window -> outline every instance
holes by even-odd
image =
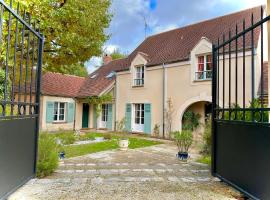
[[[135,73],[134,82],[134,86],[143,86],[144,84],[144,66],[138,66],[140,67],[135,67]]]
[[[106,78],[110,79],[114,77],[116,73],[113,71],[109,73],[106,77]]]
[[[197,71],[194,73],[196,74],[195,77],[196,80],[207,80],[212,78],[212,56],[210,55],[206,55],[202,56],[198,56],[198,60]]]
[[[135,116],[135,124],[144,124],[144,104],[134,104],[135,110],[134,108],[135,114],[134,112]]]
[[[107,122],[108,120],[108,104],[102,104],[102,120],[103,122]]]
[[[89,78],[93,79],[97,77],[98,75],[99,74],[94,74]]]
[[[65,120],[65,115],[66,103],[59,102],[55,102],[54,105],[54,121],[57,122],[64,122]]]

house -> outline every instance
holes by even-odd
[[[64,75],[57,73],[46,72],[42,77],[41,94],[40,105],[41,103],[40,112],[40,126],[41,130],[56,131],[60,129],[67,130],[71,130],[75,129],[76,115],[75,117],[76,105],[76,97],[79,90],[85,79],[85,78],[69,75]]]
[[[250,26],[250,19],[252,12],[254,15],[254,22],[259,21],[260,17],[260,6],[235,13],[154,35],[147,38],[127,57],[123,59],[113,60],[108,55],[104,57],[104,65],[84,79],[80,78],[76,78],[76,83],[72,89],[72,95],[64,98],[63,102],[73,102],[75,111],[73,123],[75,129],[90,128],[116,130],[116,123],[124,119],[125,125],[125,129],[130,132],[139,132],[152,134],[155,126],[159,126],[160,136],[168,136],[168,125],[171,131],[181,130],[183,116],[186,111],[190,110],[201,115],[200,123],[204,123],[205,117],[211,110],[211,96],[212,44],[217,42],[217,38],[222,38],[223,33],[228,35],[228,30],[234,30],[237,23],[239,33],[242,29],[242,22],[244,18],[246,22],[246,27]],[[50,116],[53,114],[52,110],[56,112],[56,108],[52,109],[52,105],[54,105],[59,109],[58,113],[62,112],[63,104],[59,106],[50,102],[61,102],[59,91],[58,99],[53,100],[43,97],[43,107],[48,107],[42,111],[42,118],[48,118],[46,126],[43,123],[42,129],[51,129],[55,124],[62,128],[72,128],[71,124],[67,125],[72,118],[68,111],[71,104],[65,104],[67,124],[63,125]],[[97,114],[95,105],[89,104],[88,98],[93,97],[98,97],[109,94],[112,96],[112,101],[102,104],[100,113]],[[247,64],[251,62],[251,35],[246,35],[246,77],[250,76],[251,71]],[[260,56],[260,30],[254,32],[255,54]],[[260,96],[259,90],[259,86],[261,74],[260,67],[256,68],[255,86],[258,91],[257,96]],[[246,83],[246,94],[247,104],[251,97],[251,83]],[[171,120],[166,119],[169,111],[168,103],[172,105],[171,114]],[[225,66],[228,66],[229,53],[225,53],[224,58]],[[260,59],[255,55],[255,66],[260,66]],[[232,53],[231,65],[235,66],[235,53]],[[238,47],[240,51],[243,45],[240,40]],[[241,59],[238,59],[239,66],[243,65]],[[238,58],[243,57],[242,53],[239,51]],[[226,97],[228,94],[228,88],[224,92]],[[239,96],[239,102],[242,102],[242,96]],[[225,100],[224,104],[228,105],[228,100]],[[219,60],[223,63],[223,57]],[[241,82],[238,88],[242,88]],[[236,84],[233,80],[231,84]]]

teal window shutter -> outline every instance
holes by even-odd
[[[67,121],[68,123],[72,123],[74,121],[74,117],[75,107],[74,103],[68,103],[67,116]]]
[[[96,109],[96,105],[93,105],[93,128],[97,128],[97,118]]]
[[[47,101],[46,104],[46,123],[52,123],[54,120],[54,102],[51,102]]]
[[[145,115],[143,116],[145,116],[144,123],[144,132],[150,134],[151,134],[151,104],[145,104],[144,107],[145,111]]]
[[[106,127],[108,130],[112,130],[112,104],[108,104],[108,117],[106,125]]]
[[[125,120],[125,130],[130,132],[131,130],[131,113],[132,113],[131,111],[132,107],[131,109],[131,105],[129,102],[127,105],[126,103],[126,107]]]

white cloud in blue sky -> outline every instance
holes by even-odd
[[[130,52],[136,48],[145,38],[145,20],[147,24],[146,32],[148,36],[151,35],[180,27],[193,23],[238,11],[247,8],[259,5],[266,4],[266,0],[203,0],[205,1],[197,0],[112,0],[111,12],[114,14],[110,27],[107,31],[111,36],[105,45],[104,50],[108,53],[112,52],[113,49],[118,48],[123,52]],[[92,58],[87,64],[89,73],[96,69],[93,67],[101,64],[101,58]]]

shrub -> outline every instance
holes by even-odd
[[[56,143],[55,138],[47,134],[40,134],[39,141],[38,157],[37,166],[37,177],[41,178],[49,175],[53,173],[56,168],[58,167],[58,146]]]
[[[183,130],[189,130],[193,131],[197,129],[199,127],[200,123],[200,121],[201,115],[197,113],[195,113],[191,111],[186,111],[183,116]]]
[[[269,117],[268,112],[269,111],[264,111],[263,113],[263,117],[261,120],[261,112],[259,111],[254,112],[250,111],[245,111],[245,121],[249,122],[253,121],[252,120],[253,117],[255,121],[260,122],[268,122]],[[224,114],[224,119],[227,120],[243,120],[244,118],[244,112],[242,111],[232,111],[230,114],[229,111],[225,111]],[[249,107],[248,105],[248,109],[252,109],[261,108],[261,106],[260,99],[253,99],[255,100],[251,101]],[[232,109],[240,109],[241,107],[237,104],[233,104],[232,107]]]
[[[106,133],[105,135],[104,133],[104,139],[107,140],[111,140],[112,139],[112,135],[110,133]]]
[[[122,118],[120,121],[116,121],[116,131],[119,132],[125,132],[125,126],[126,118]]]
[[[174,132],[174,139],[178,148],[179,152],[188,152],[190,147],[191,146],[193,142],[193,138],[192,131],[188,130],[183,130],[181,133],[180,131]]]
[[[159,137],[160,131],[160,125],[156,124],[155,124],[153,132],[154,132],[154,136],[157,137]]]
[[[62,132],[64,133],[59,133],[55,134],[55,137],[59,139],[60,139],[62,144],[65,145],[73,144],[75,142],[76,138],[73,132]]]
[[[205,127],[203,137],[204,143],[202,153],[205,155],[209,155],[211,154],[211,150],[212,136],[211,117],[210,117],[206,120]]]

